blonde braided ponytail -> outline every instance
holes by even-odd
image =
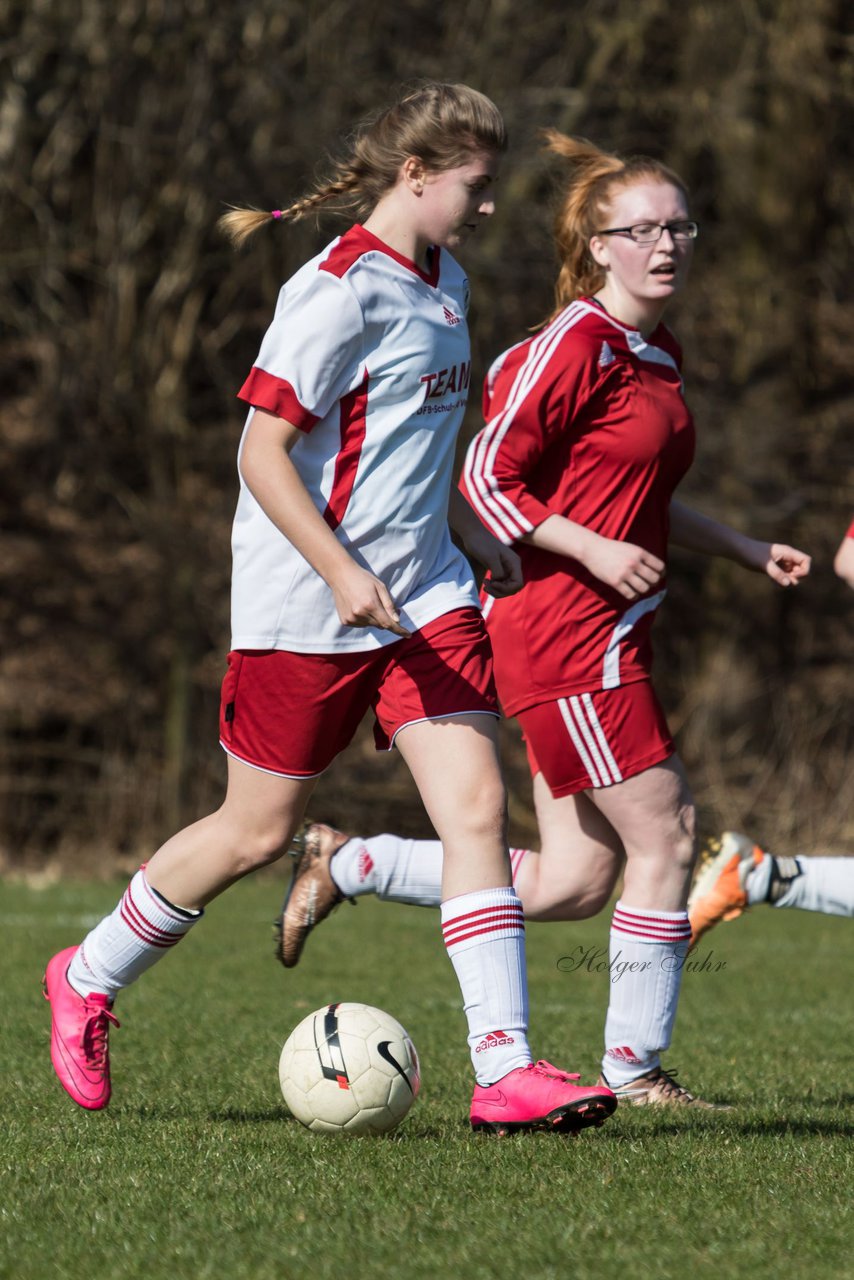
[[[232,209],[220,218],[217,225],[237,247],[243,244],[258,228],[274,220],[296,221],[325,205],[337,212],[348,211],[363,216],[370,212],[384,193],[394,186],[403,163],[411,156],[418,156],[428,171],[443,171],[464,163],[475,149],[502,152],[507,148],[506,128],[498,110],[488,98],[467,86],[428,82],[406,91],[394,104],[365,123],[356,133],[349,155],[335,165],[331,177],[284,209],[268,212],[255,209]]]

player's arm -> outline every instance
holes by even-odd
[[[586,527],[558,514],[552,514],[520,540],[530,544],[576,560],[601,582],[615,589],[626,598],[633,600],[651,591],[661,580],[665,567],[662,560],[638,545],[603,537]]]
[[[454,487],[450,495],[448,518],[451,529],[459,536],[468,555],[475,559],[489,571],[490,576],[484,583],[484,591],[497,598],[512,595],[521,589],[523,582],[520,556],[511,548],[506,546],[485,528],[462,493]]]
[[[772,580],[785,587],[794,586],[810,572],[811,558],[806,553],[790,546],[751,538],[723,523],[703,515],[675,499],[670,506],[670,540],[677,545],[707,555],[728,558],[750,570],[766,573]]]
[[[837,551],[834,561],[834,572],[851,587],[854,588],[854,523],[847,534],[843,539]]]
[[[488,423],[469,445],[461,484],[477,515],[505,546],[521,541],[579,562],[595,577],[631,601],[649,592],[661,580],[665,563],[641,547],[605,538],[548,508],[530,489],[527,479],[541,461],[546,451],[572,430],[573,419],[599,375],[593,352],[585,345],[566,340],[558,345],[545,365],[529,380],[526,393],[519,399],[506,390],[512,376],[499,372],[494,397],[486,408]]]
[[[401,636],[410,634],[400,625],[399,616],[385,584],[355,562],[335,536],[312,500],[289,455],[302,433],[293,423],[257,407],[249,425],[240,456],[240,470],[244,481],[267,516],[332,590],[339,617],[344,625],[387,629]]]

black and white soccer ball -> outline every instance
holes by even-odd
[[[383,1010],[361,1003],[338,1003],[316,1010],[299,1023],[285,1043],[279,1060],[279,1078],[285,1102],[296,1119],[313,1131],[330,1133],[377,1134],[392,1131],[406,1116],[420,1088],[420,1066],[414,1043],[399,1022]]]

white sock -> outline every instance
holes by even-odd
[[[350,897],[373,893],[382,899],[427,907],[440,907],[443,854],[441,843],[436,840],[410,840],[390,833],[363,839],[355,837],[336,851],[331,861],[330,872],[335,883],[345,896]],[[528,850],[511,848],[510,853],[514,882],[521,863]]]
[[[602,1064],[603,1074],[612,1086],[622,1085],[660,1066],[660,1052],[669,1047],[681,984],[683,966],[690,942],[691,931],[687,912],[660,912],[631,907],[626,909],[620,901],[615,906],[610,935],[610,999],[605,1028],[605,1053]]]
[[[527,1066],[532,1060],[527,1040],[528,1005],[524,937],[524,919],[520,900],[513,889],[501,887],[462,895],[442,903],[441,912],[444,941],[459,981],[469,1030],[468,1042],[478,1084],[491,1085],[515,1068]]]
[[[409,840],[389,833],[365,839],[354,838],[337,850],[330,863],[330,872],[336,884],[345,896],[352,897],[372,893],[384,899],[427,907],[437,907],[441,904],[442,846],[438,840]]]
[[[68,972],[69,984],[81,995],[104,993],[111,999],[148,969],[179,941],[202,915],[202,911],[190,912],[169,903],[149,886],[143,866],[134,876],[116,908],[89,933],[72,959]]]
[[[775,857],[767,853],[761,863],[748,875],[745,887],[750,905],[767,902],[776,907],[788,907],[847,917],[854,917],[854,859],[845,857]]]

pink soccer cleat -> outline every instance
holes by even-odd
[[[78,947],[70,947],[53,956],[47,966],[43,982],[45,997],[50,1003],[52,1016],[51,1060],[61,1084],[73,1100],[84,1109],[97,1110],[107,1107],[111,1092],[108,1040],[109,1024],[120,1025],[110,1010],[110,1001],[106,995],[94,994],[83,997],[72,988],[67,978],[67,969]]]
[[[512,1132],[539,1130],[573,1133],[587,1127],[600,1125],[616,1110],[617,1098],[610,1088],[598,1086],[581,1087],[573,1083],[579,1079],[578,1074],[567,1074],[543,1060],[510,1072],[492,1086],[475,1085],[469,1120],[473,1129],[490,1131],[502,1136]]]

